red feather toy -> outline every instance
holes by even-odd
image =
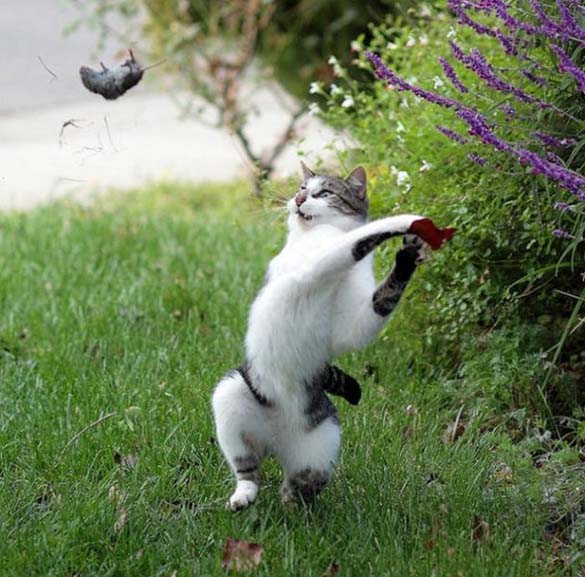
[[[452,238],[457,229],[455,228],[438,228],[431,219],[425,218],[413,222],[407,233],[418,235],[417,236],[430,245],[433,250],[438,250],[441,246]]]

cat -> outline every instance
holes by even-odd
[[[343,352],[363,348],[380,332],[398,303],[416,268],[424,260],[427,244],[418,236],[408,233],[415,230],[415,223],[429,220],[417,215],[401,215],[368,222],[367,173],[359,166],[346,179],[315,173],[302,162],[303,180],[295,196],[288,201],[288,236],[284,248],[270,263],[264,285],[252,305],[245,342],[246,364],[226,374],[215,388],[212,400],[218,442],[236,478],[236,487],[228,502],[228,507],[235,511],[246,507],[256,500],[259,490],[259,468],[264,455],[274,455],[284,469],[285,479],[281,491],[282,502],[309,501],[323,490],[333,474],[340,444],[340,427],[336,409],[325,392],[340,394],[355,405],[359,400],[361,390],[356,380],[330,364],[331,359]],[[398,250],[392,270],[380,284],[376,285],[373,269],[373,250],[387,239],[404,235],[404,246]]]

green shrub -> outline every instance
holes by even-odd
[[[582,368],[582,359],[576,365],[568,361],[585,345],[584,331],[575,330],[579,316],[574,314],[576,299],[582,298],[583,279],[576,271],[583,268],[582,236],[584,203],[554,182],[532,174],[511,155],[502,154],[465,134],[467,127],[450,109],[430,104],[391,83],[357,81],[353,70],[371,70],[363,36],[353,43],[357,56],[350,70],[333,60],[337,78],[334,86],[313,85],[313,91],[320,94],[320,114],[337,128],[350,132],[355,146],[338,152],[342,164],[364,163],[369,166],[371,203],[374,216],[396,212],[416,212],[434,217],[442,225],[456,225],[460,230],[454,241],[434,256],[432,268],[419,276],[407,310],[395,326],[425,334],[426,340],[417,352],[431,366],[455,370],[462,397],[492,399],[499,409],[532,406],[537,411],[549,410],[538,398],[540,386],[549,405],[563,399],[555,408],[568,414],[580,401],[572,386],[567,385]],[[403,80],[449,99],[458,95],[446,79],[437,57],[449,55],[449,39],[477,48],[497,70],[505,70],[510,61],[497,40],[460,27],[449,13],[423,14],[415,26],[406,26],[392,18],[371,30],[372,40],[367,47]],[[527,136],[534,130],[578,140],[561,161],[578,173],[583,163],[585,104],[574,82],[552,71],[547,86],[529,89],[540,98],[566,108],[562,119],[553,111],[517,103],[512,96],[485,87],[482,80],[466,70],[457,72],[472,92],[467,95],[506,138],[529,139],[525,146],[543,153]],[[540,59],[546,69],[556,70],[555,55],[540,43],[527,45],[528,56]],[[445,137],[436,125],[456,130],[470,142],[464,146]],[[551,234],[554,228],[569,228],[573,237],[572,244]],[[506,123],[504,110],[513,104],[517,111],[515,120]],[[474,380],[480,373],[494,377],[489,388]],[[570,213],[554,210],[558,201],[571,203]],[[483,156],[485,166],[470,161],[469,153]],[[552,371],[550,361],[563,361],[562,370]],[[526,91],[528,80],[520,81],[517,67],[513,77]],[[559,341],[572,330],[561,355]],[[571,93],[570,109],[565,105]]]

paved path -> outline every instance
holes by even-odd
[[[74,16],[59,0],[0,0],[0,76],[3,80],[0,95],[0,209],[26,209],[63,195],[87,196],[110,187],[129,188],[156,179],[175,179],[201,182],[227,180],[247,174],[248,167],[234,140],[223,131],[189,120],[180,120],[176,106],[168,96],[152,91],[147,82],[142,83],[118,101],[108,102],[84,89],[77,75],[80,64],[91,64],[95,40],[90,32],[83,30],[68,37],[63,36],[62,29]],[[269,90],[263,90],[257,96],[253,104],[259,113],[252,118],[248,131],[255,148],[261,150],[280,134],[288,119]],[[300,126],[303,150],[309,154],[324,155],[333,135],[313,118],[305,117]],[[277,176],[297,172],[298,160],[295,146],[289,146],[278,163]],[[120,46],[108,46],[104,52],[103,60],[112,62]],[[60,138],[62,124],[74,118],[78,127],[67,126]],[[39,61],[38,56],[58,77],[54,80]]]

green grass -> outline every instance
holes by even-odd
[[[277,496],[281,473],[273,462],[264,466],[264,486],[256,506],[234,515],[223,508],[233,482],[214,439],[209,395],[222,373],[240,363],[248,307],[261,284],[268,260],[279,250],[284,234],[283,223],[254,208],[239,186],[202,190],[159,186],[143,192],[101,202],[91,209],[61,203],[29,213],[0,216],[0,575],[125,575],[222,575],[220,562],[227,537],[259,542],[266,548],[256,575],[321,576],[334,560],[341,576],[522,576],[571,573],[574,569],[547,560],[553,544],[543,538],[550,511],[542,502],[542,488],[529,456],[506,440],[504,433],[486,432],[472,424],[457,442],[444,444],[441,439],[445,426],[456,417],[458,407],[443,406],[438,382],[404,359],[413,335],[394,336],[391,326],[367,351],[341,359],[342,366],[361,380],[365,397],[357,409],[338,401],[343,427],[343,444],[337,477],[313,508],[283,508]],[[471,536],[479,518],[491,527],[483,539]],[[497,474],[504,462],[512,468],[512,478],[502,479]],[[139,459],[129,471],[118,462],[130,455]],[[116,528],[122,508],[127,510],[127,524]],[[405,298],[397,323],[410,305]],[[416,416],[406,414],[406,405],[415,406]]]

